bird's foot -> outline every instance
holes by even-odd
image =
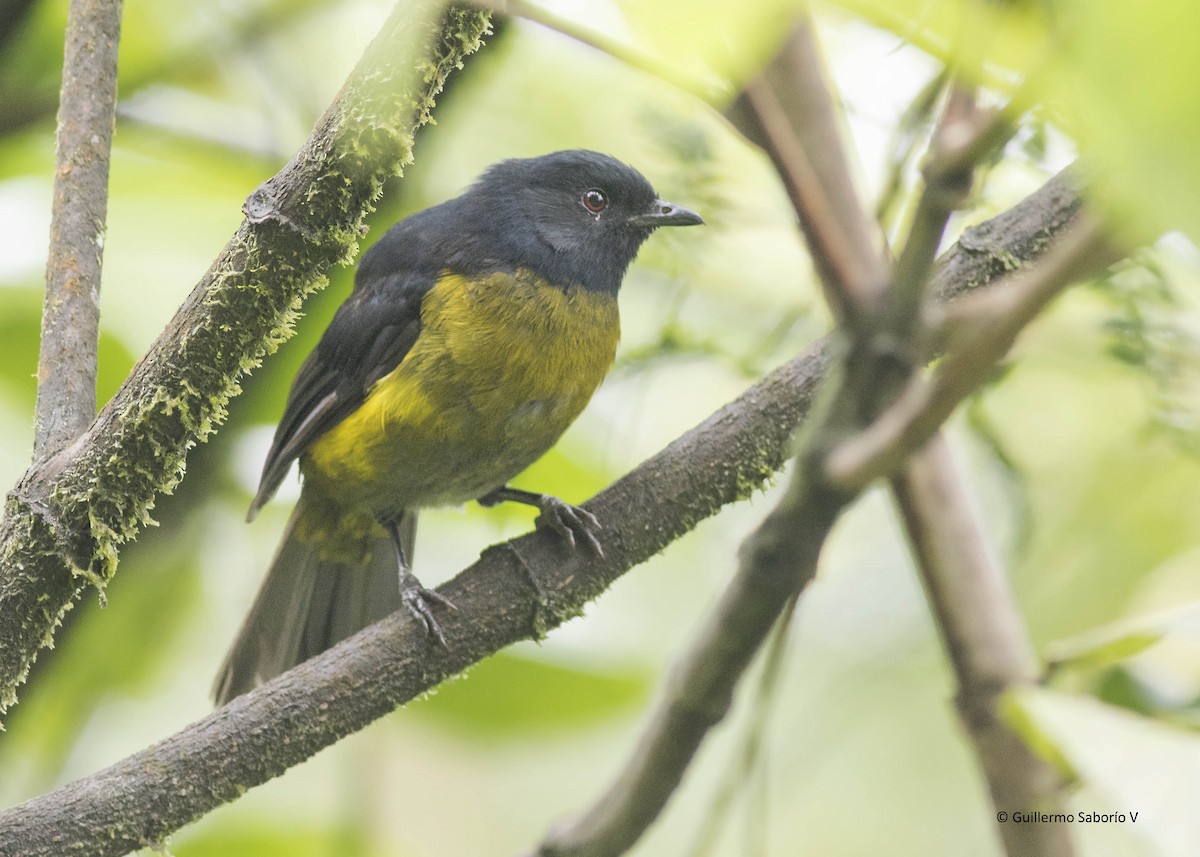
[[[412,572],[402,571],[400,577],[400,590],[402,604],[408,611],[424,628],[427,637],[432,636],[444,649],[448,647],[443,631],[432,610],[431,604],[456,611],[457,607],[448,599],[436,591],[425,588]]]
[[[564,539],[571,549],[575,549],[581,540],[596,555],[603,558],[604,553],[597,535],[603,527],[595,516],[583,508],[572,506],[556,496],[502,486],[477,499],[479,503],[487,508],[502,502],[515,502],[539,508],[540,513],[535,523],[538,528],[548,528]]]
[[[597,536],[598,532],[603,529],[598,519],[590,512],[580,507],[572,506],[556,496],[542,494],[537,505],[541,512],[535,523],[537,527],[550,529],[563,538],[571,549],[575,549],[581,540],[595,555],[604,558],[604,553]]]

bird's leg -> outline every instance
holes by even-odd
[[[595,516],[583,508],[570,505],[556,496],[502,486],[477,499],[481,506],[489,507],[504,502],[515,502],[535,507],[541,511],[535,523],[537,527],[549,528],[562,537],[573,550],[581,539],[596,555],[603,557],[604,553],[596,534],[603,527]]]
[[[396,519],[381,522],[389,536],[397,558],[401,601],[410,614],[424,627],[427,636],[433,636],[445,649],[447,645],[443,632],[430,607],[430,602],[452,610],[457,609],[453,603],[434,590],[425,588],[412,572],[402,541],[399,523]]]

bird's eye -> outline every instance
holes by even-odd
[[[602,212],[608,206],[608,200],[604,193],[598,189],[593,188],[584,192],[581,199],[582,203],[586,209],[595,214]]]

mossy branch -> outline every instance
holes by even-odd
[[[758,491],[788,459],[796,426],[804,419],[830,362],[828,342],[822,341],[777,370],[595,498],[587,507],[603,520],[604,558],[567,552],[551,534],[534,533],[488,550],[479,561],[440,590],[460,608],[442,620],[449,648],[430,646],[422,631],[401,611],[243,696],[173,736],[98,773],[0,813],[0,855],[120,855],[147,842],[160,842],[171,832],[275,776],[515,640],[540,636],[573,616],[622,574],[662,549],[724,506]],[[1009,212],[968,232],[944,259],[933,286],[946,300],[1001,278],[1007,267],[997,260],[1032,261],[1075,218],[1080,200],[1061,176]]]
[[[386,180],[411,161],[414,130],[426,121],[446,77],[480,46],[490,20],[484,11],[453,8],[445,13],[437,0],[399,3],[301,150],[279,173],[255,190],[244,206],[246,218],[165,330],[85,434],[63,451],[30,469],[7,498],[0,528],[0,711],[9,708],[40,647],[50,645],[62,616],[89,581],[101,591],[115,571],[120,548],[146,524],[157,495],[171,490],[183,476],[187,450],[210,435],[225,418],[227,401],[239,392],[239,379],[289,336],[302,299],[325,284],[328,270],[353,258],[365,219]]]

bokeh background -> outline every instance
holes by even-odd
[[[954,420],[952,439],[1041,653],[1070,660],[1028,704],[1033,730],[1085,779],[1070,801],[1076,810],[1140,812],[1137,823],[1075,825],[1084,855],[1198,854],[1200,637],[1200,465],[1196,432],[1200,257],[1187,237],[1173,232],[1106,280],[1074,289],[1031,328],[1004,369]],[[506,21],[447,90],[404,178],[388,185],[363,246],[398,218],[459,193],[490,162],[571,147],[601,149],[639,167],[666,197],[702,211],[708,227],[654,236],[630,274],[621,298],[624,334],[617,370],[558,447],[516,483],[580,502],[687,429],[829,328],[792,213],[769,163],[695,93],[735,84],[772,53],[789,28],[796,3],[563,2],[541,8],[674,63],[696,91],[689,92],[539,25]],[[532,846],[550,823],[587,803],[620,767],[670,667],[734,570],[736,547],[775,501],[770,489],[713,519],[622,580],[578,618],[539,644],[520,644],[179,833],[167,845],[176,857],[514,854]],[[886,494],[870,492],[839,524],[785,642],[779,682],[763,692],[754,673],[665,816],[633,853],[641,855],[997,855],[989,802],[953,713],[951,678]],[[241,221],[241,201],[296,151],[391,7],[383,0],[126,3],[102,303],[100,401],[110,396]],[[186,481],[154,511],[159,524],[126,549],[104,609],[90,592],[35,669],[0,737],[0,804],[8,806],[114,762],[208,713],[211,681],[265,570],[299,486],[289,484],[252,527],[242,520],[290,380],[352,282],[345,268],[307,306],[296,336],[247,380],[221,433],[190,455]],[[54,120],[66,3],[34,0],[0,37],[0,486],[11,486],[28,464],[43,269],[54,166]],[[884,198],[889,234],[901,234],[917,171],[903,141],[928,134],[924,124],[904,125],[913,101],[942,68],[939,21],[898,2],[885,14],[866,0],[815,9],[865,198]],[[1073,122],[1052,105],[1028,115],[954,230],[1010,207],[1074,158],[1091,122],[1117,121],[1100,111]],[[530,528],[530,513],[473,507],[424,513],[415,564],[425,583],[437,583],[469,564],[483,547]],[[1192,138],[1141,125],[1140,164],[1156,166]],[[1106,89],[1078,50],[1078,89]],[[1195,214],[1173,196],[1161,215]],[[1097,162],[1127,154],[1099,147]],[[990,69],[1001,92],[1005,68]]]

